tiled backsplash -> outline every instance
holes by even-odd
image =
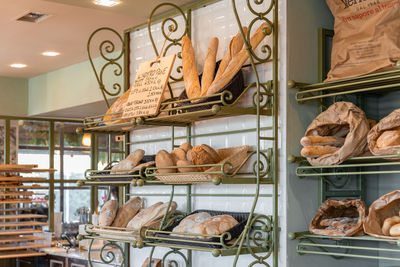
[[[216,35],[219,39],[218,59],[222,58],[232,37],[238,32],[238,27],[232,10],[231,1],[225,0],[192,11],[192,41],[195,50],[199,73],[201,71],[209,40]],[[243,116],[210,120],[195,123],[191,130],[194,135],[209,133],[250,129],[256,128],[256,116]],[[201,209],[207,209],[245,212],[250,210],[253,202],[254,197],[192,197],[192,210]],[[138,130],[131,133],[131,141],[139,143],[131,145],[131,150],[139,148],[144,149],[147,154],[154,154],[161,149],[171,150],[171,141],[153,142],[145,142],[152,139],[167,138],[171,136],[171,127],[159,127],[150,129]],[[131,84],[134,79],[136,71],[140,63],[154,58],[155,54],[148,35],[147,28],[131,32],[130,78]],[[244,145],[250,145],[254,150],[256,146],[256,133],[252,131],[242,133],[217,135],[208,137],[198,137],[192,139],[192,145],[207,144],[215,148],[221,148]],[[192,187],[192,193],[247,194],[255,194],[255,185],[220,185],[200,184]],[[213,262],[217,266],[231,265],[234,257],[215,258],[208,253],[193,252],[193,266],[196,267]],[[247,26],[254,17],[249,11],[245,0],[237,1],[238,12],[243,24]],[[150,249],[139,250],[133,249],[131,253],[131,266],[140,266],[149,255]],[[171,186],[152,186],[140,188],[132,188],[133,193],[170,193]],[[272,199],[268,197],[261,197],[255,212],[268,215],[272,214]],[[267,63],[258,66],[259,71],[262,81],[272,80],[272,63]],[[153,37],[159,50],[163,43],[162,35],[160,30],[161,24],[159,23],[152,26]],[[249,255],[242,255],[237,266],[247,266],[254,259]],[[186,211],[186,202],[184,197],[175,197],[174,199],[178,204],[178,209]],[[252,106],[251,92],[247,94],[240,102],[241,106]],[[169,197],[146,197],[146,201],[149,205],[158,201],[167,201]],[[256,80],[249,68],[244,71],[246,84]],[[262,117],[261,127],[272,127],[271,117]],[[156,248],[154,257],[161,259],[168,249]],[[175,136],[186,136],[186,128],[175,127]],[[261,194],[272,194],[272,188],[269,184],[261,187]],[[174,95],[183,89],[183,82],[173,84]],[[185,193],[186,186],[176,186],[175,193]],[[271,148],[272,143],[263,141],[261,149]],[[171,255],[170,259],[176,259],[180,265],[184,267],[182,259],[177,256]],[[263,130],[262,135],[271,136],[271,130]],[[271,43],[273,38],[267,37],[263,43]],[[184,138],[176,140],[176,145],[185,142]],[[177,17],[177,22],[182,24],[182,18]],[[248,163],[244,168],[250,171],[250,167]],[[178,76],[175,69],[171,75]]]

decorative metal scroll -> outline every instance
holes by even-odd
[[[126,267],[127,265],[126,258],[124,250],[120,245],[115,242],[111,241],[108,241],[110,242],[104,244],[101,249],[100,252],[100,259],[102,263],[109,265],[113,264],[114,265],[116,264],[121,267]],[[90,267],[93,267],[93,262],[91,257],[92,247],[93,243],[95,239],[91,239],[88,254],[88,260]],[[122,259],[121,263],[117,262],[117,257],[115,251],[108,249],[112,249],[113,248],[118,250],[118,251],[121,255]]]
[[[182,9],[176,5],[171,3],[162,3],[155,7],[151,13],[149,18],[148,25],[148,31],[151,42],[154,50],[157,57],[160,56],[165,56],[170,48],[177,46],[182,47],[181,41],[182,37],[186,35],[190,36],[190,24],[189,20],[186,16]],[[161,23],[161,30],[162,34],[166,41],[166,45],[163,51],[159,51],[156,46],[151,30],[151,28],[156,11],[163,7],[171,7],[177,10],[178,15],[181,15],[185,23],[184,27],[184,31],[177,37],[171,37],[169,33],[178,33],[181,28],[180,26],[174,17],[176,17],[175,13],[169,17],[165,18]],[[171,80],[176,81],[180,81],[183,79],[182,66],[178,65],[175,70],[180,74],[182,73],[181,77],[176,77],[170,76]],[[177,52],[177,57],[182,60],[181,52]],[[179,61],[177,59],[174,64],[182,64],[177,62]],[[168,29],[168,31],[165,30]]]
[[[112,88],[106,88],[104,81],[104,73],[106,69],[114,67],[113,73],[117,78],[123,74],[123,68],[119,62],[118,64],[118,60],[120,60],[124,54],[126,50],[126,44],[124,40],[120,34],[115,30],[111,28],[106,27],[102,27],[94,31],[90,36],[87,43],[87,51],[89,59],[91,65],[95,75],[101,91],[105,101],[108,108],[111,107],[106,96],[116,96],[120,94],[122,87],[120,83],[116,82],[112,84]],[[99,48],[100,55],[106,62],[98,71],[94,65],[91,53],[91,44],[93,37],[97,35],[100,32],[110,32],[117,36],[122,45],[122,50],[116,55],[112,57],[112,53],[116,52],[116,45],[110,40],[105,40],[100,43]]]

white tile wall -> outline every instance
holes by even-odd
[[[231,1],[223,0],[216,3],[192,11],[192,40],[196,54],[199,73],[201,71],[209,40],[216,35],[219,39],[218,59],[222,58],[230,40],[239,31],[232,10]],[[255,128],[257,119],[252,116],[237,117],[216,119],[199,122],[192,127],[192,134],[199,134]],[[191,210],[202,209],[208,209],[232,211],[249,211],[253,202],[253,198],[245,197],[228,198],[224,197],[193,197]],[[131,84],[134,79],[138,67],[141,62],[153,59],[155,55],[146,28],[132,33],[130,47],[131,51],[130,62]],[[191,142],[196,145],[205,143],[215,148],[222,148],[243,145],[249,145],[255,148],[256,140],[254,131],[249,133],[234,134],[195,138]],[[255,185],[223,185],[217,186],[206,184],[193,186],[192,191],[196,193],[227,193],[250,194],[255,192]],[[171,127],[159,127],[157,128],[138,130],[131,133],[131,141],[142,141],[157,138],[171,137]],[[214,266],[231,266],[234,257],[227,257],[215,259],[210,253],[193,252],[193,266],[197,267],[206,264]],[[171,150],[171,141],[132,145],[131,149],[141,148],[145,150],[147,154],[154,154],[161,149]],[[150,249],[131,249],[131,266],[140,266],[149,254]],[[244,26],[248,24],[255,17],[249,12],[245,0],[237,0],[237,4],[239,15]],[[272,198],[259,198],[256,213],[272,215]],[[147,193],[170,192],[171,187],[167,186],[132,188],[135,193]],[[258,66],[262,81],[272,80],[272,64],[268,63]],[[156,24],[151,28],[158,48],[162,46],[162,37],[160,31],[160,24]],[[246,266],[254,260],[250,255],[242,255],[237,266]],[[179,210],[186,210],[185,197],[175,197]],[[251,95],[249,92],[239,104],[243,106],[251,106]],[[246,84],[256,79],[250,69],[245,71]],[[147,197],[146,201],[149,205],[157,201],[167,201],[169,198]],[[272,188],[269,184],[261,187],[261,194],[272,194]],[[262,127],[267,127],[273,125],[270,117],[264,117],[261,123]],[[156,247],[155,256],[160,258],[169,250]],[[175,127],[175,136],[182,136],[186,135],[186,129]],[[173,84],[174,94],[183,88],[182,82]],[[282,224],[282,238],[281,244],[285,243],[287,237]],[[185,187],[176,186],[175,193],[185,192]],[[262,142],[262,150],[271,146],[272,142]],[[170,259],[177,259],[180,265],[184,267],[182,259],[171,255]],[[280,266],[285,266],[285,255],[281,255],[280,260]],[[265,136],[271,136],[271,130],[267,130],[261,133]],[[271,43],[273,39],[267,37],[264,43]],[[183,143],[185,139],[177,139],[176,144]],[[285,204],[280,204],[280,210],[285,211]],[[182,19],[178,17],[177,21],[181,23]],[[279,220],[284,222],[284,216]],[[172,75],[179,75],[174,71]],[[253,27],[258,27],[258,23]],[[180,60],[175,64],[180,64]],[[249,170],[249,166],[244,167]],[[280,195],[283,200],[284,195]],[[270,258],[268,262],[272,264]]]

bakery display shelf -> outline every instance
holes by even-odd
[[[21,185],[15,184],[5,185],[0,183],[0,189],[31,189],[44,190],[49,188],[48,186],[32,185],[29,186],[25,185]]]
[[[22,235],[38,233],[42,233],[43,231],[39,229],[29,228],[26,228],[22,229],[18,229],[4,230],[0,230],[0,236],[11,235]]]
[[[34,226],[43,226],[47,225],[47,222],[31,221],[20,221],[18,222],[0,222],[0,227],[17,227]]]
[[[29,249],[37,249],[42,248],[47,246],[47,245],[31,242],[24,242],[22,243],[12,243],[6,244],[4,245],[0,244],[0,251],[18,250]]]
[[[5,196],[30,196],[34,195],[34,192],[30,191],[18,191],[20,192],[16,191],[18,192],[0,192],[0,197]]]
[[[45,169],[41,169],[31,168],[33,169],[27,168],[22,168],[8,167],[4,166],[4,167],[0,169],[0,172],[3,173],[25,173],[42,172],[54,172],[57,170],[53,168]]]
[[[47,215],[35,214],[14,214],[10,215],[0,215],[0,220],[17,219],[32,219],[47,218]]]
[[[354,157],[341,164],[337,165],[317,166],[313,166],[309,165],[306,159],[302,157],[289,156],[288,161],[292,163],[297,163],[301,166],[296,167],[296,175],[301,178],[306,177],[336,176],[357,175],[386,174],[396,174],[400,173],[400,153],[394,155],[372,156]]]
[[[46,253],[38,252],[34,250],[30,250],[26,251],[13,251],[1,252],[0,255],[0,259],[16,258],[27,257],[45,256],[47,255]]]
[[[376,94],[382,94],[400,89],[400,62],[398,62],[395,70],[370,74],[342,80],[322,83],[310,84],[299,83],[292,80],[288,81],[288,88],[297,88],[299,89],[296,95],[296,101],[299,103],[303,103],[307,101],[342,95],[351,94],[369,93]]]
[[[10,204],[27,203],[47,203],[48,201],[49,200],[34,199],[20,198],[17,198],[13,199],[0,199],[0,204]]]
[[[41,177],[32,177],[14,176],[0,176],[0,182],[28,182],[26,183],[33,182],[42,182],[47,181],[47,178]]]
[[[339,259],[347,257],[357,258],[372,259],[385,260],[400,261],[400,239],[393,238],[389,239],[377,238],[368,235],[348,237],[324,236],[318,235],[314,235],[308,232],[296,232],[292,233],[289,233],[289,239],[298,240],[296,251],[301,255],[309,254],[314,255],[321,255],[330,256]],[[388,253],[388,256],[382,256],[383,253]]]
[[[0,243],[20,242],[35,241],[47,240],[46,239],[45,237],[33,236],[9,236],[11,237],[5,236],[0,236]]]

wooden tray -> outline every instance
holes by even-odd
[[[38,252],[30,250],[30,251],[11,252],[4,252],[0,253],[0,259],[14,258],[27,257],[44,256],[48,255],[46,253]]]
[[[17,242],[35,241],[38,240],[46,240],[46,238],[45,237],[33,236],[9,236],[11,237],[5,236],[0,236],[0,243]]]
[[[17,229],[5,230],[1,230],[0,233],[1,236],[8,235],[21,235],[37,233],[42,233],[43,231],[39,229],[28,228],[26,229]]]
[[[0,222],[0,227],[16,227],[33,226],[42,226],[47,225],[47,222],[31,221],[22,221],[20,222]]]
[[[42,244],[35,243],[31,242],[26,242],[22,243],[13,243],[0,245],[0,251],[16,250],[31,249],[36,249],[46,247],[46,245]]]
[[[0,215],[0,220],[17,219],[30,219],[43,218],[47,218],[47,215],[35,214],[15,214],[13,215]]]

